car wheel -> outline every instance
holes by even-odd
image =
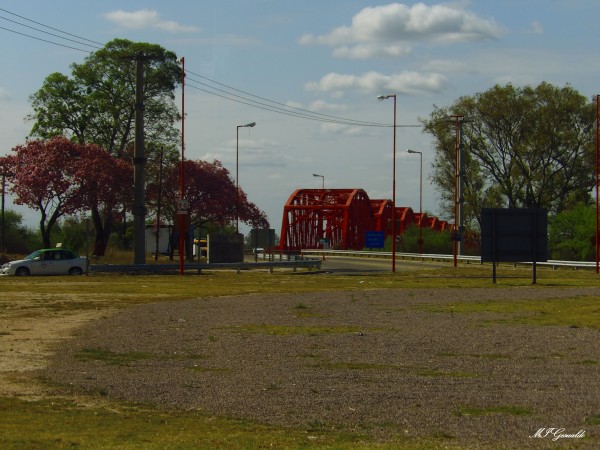
[[[79,267],[72,267],[71,269],[70,267],[68,274],[71,275],[82,275],[83,273],[82,269]]]
[[[16,270],[15,275],[18,276],[29,276],[30,274],[30,272],[28,268],[24,267],[20,267]]]

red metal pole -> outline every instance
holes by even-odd
[[[596,273],[598,273],[600,265],[599,263],[600,247],[600,240],[598,230],[598,162],[599,164],[598,155],[598,129],[600,122],[600,116],[598,106],[599,101],[600,103],[600,95],[596,95]]]
[[[396,94],[392,95],[394,102],[394,121],[393,144],[393,179],[392,202],[392,268],[392,272],[396,272],[396,108],[396,103],[397,99]]]
[[[422,157],[422,152],[419,152],[420,156],[420,209],[419,207],[420,212],[420,216],[421,218],[419,226],[419,253],[422,254],[423,252],[423,244],[422,229],[423,221],[422,198],[422,176],[423,172]]]
[[[239,181],[238,183],[239,177],[239,130],[240,126],[238,125],[236,128],[236,207],[235,205],[236,211],[236,233],[239,233]]]
[[[184,200],[185,196],[184,164],[184,156],[185,146],[184,133],[185,111],[184,104],[185,106],[184,98],[185,76],[185,60],[183,56],[180,61],[182,66],[182,124],[181,153],[180,179],[181,187],[181,200]],[[184,214],[178,214],[180,223],[179,255],[180,257],[180,275],[184,275],[185,229],[186,218]]]

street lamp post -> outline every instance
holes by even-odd
[[[322,189],[325,190],[325,179],[324,175],[314,174],[313,172],[313,177],[318,177],[322,178]]]
[[[423,246],[422,227],[423,221],[422,198],[422,179],[423,167],[422,152],[418,151],[410,150],[410,149],[406,151],[411,154],[419,154],[420,158],[420,174],[419,203],[419,212],[420,216],[419,227],[419,239],[418,243],[419,253],[422,254],[423,252]]]
[[[388,95],[381,95],[376,98],[381,101],[389,98],[393,98],[394,104],[393,127],[393,170],[392,193],[392,272],[395,272],[396,240],[396,203],[395,199],[396,193],[396,110],[397,98],[395,94],[390,94]]]
[[[239,233],[239,129],[243,127],[253,127],[257,124],[254,122],[243,125],[238,125],[236,129],[236,233]]]
[[[457,254],[463,255],[464,237],[464,196],[463,192],[464,180],[464,165],[462,135],[462,123],[474,122],[472,118],[467,117],[460,115],[452,115],[447,117],[447,121],[455,125],[455,181],[454,204],[454,267],[457,268]]]

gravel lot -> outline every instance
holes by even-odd
[[[382,440],[397,435],[438,437],[442,443],[473,448],[513,448],[600,447],[600,332],[589,328],[518,325],[512,315],[489,312],[454,313],[452,303],[599,295],[598,289],[529,287],[504,289],[408,289],[228,297],[139,305],[81,327],[74,338],[61,343],[43,376],[75,391],[169,408],[196,409],[214,415],[242,418],[269,424],[304,427],[316,432],[333,428],[364,434]],[[539,428],[562,427],[567,434],[584,430],[587,439],[530,438]]]

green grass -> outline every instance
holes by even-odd
[[[358,362],[324,362],[317,364],[311,364],[310,367],[322,369],[343,370],[388,370],[391,368],[397,368],[397,366],[390,365],[384,364],[378,364]]]
[[[252,449],[266,448],[289,449],[346,449],[350,450],[369,449],[404,449],[409,450],[424,449],[459,448],[448,445],[447,440],[438,437],[422,438],[399,436],[384,442],[372,441],[366,431],[315,421],[299,427],[280,427],[259,424],[243,420],[206,415],[199,411],[162,411],[150,408],[112,402],[109,406],[88,406],[61,397],[38,401],[26,401],[15,398],[0,397],[0,411],[2,422],[0,445],[2,449],[26,449],[30,450],[76,448],[103,449],[107,448],[130,449]]]
[[[594,415],[587,418],[586,419],[585,423],[589,425],[595,425],[600,426],[600,414],[596,415]]]
[[[425,377],[438,377],[461,378],[475,378],[479,375],[469,372],[453,371],[453,372],[444,371],[437,369],[423,368],[416,371],[417,375]]]
[[[420,309],[432,312],[451,314],[465,314],[489,312],[497,314],[501,316],[494,319],[487,319],[481,323],[515,325],[519,324],[528,325],[537,325],[542,326],[547,325],[577,327],[585,327],[600,329],[600,295],[569,298],[545,299],[509,299],[474,302],[470,301],[460,302],[455,302],[451,305],[423,305]]]
[[[75,354],[75,358],[82,361],[89,361],[91,360],[100,361],[110,365],[126,365],[131,362],[153,358],[152,353],[142,352],[137,352],[117,353],[106,350],[93,348],[87,348]]]
[[[461,405],[456,412],[456,415],[463,416],[484,416],[494,414],[502,414],[516,416],[530,416],[534,414],[534,412],[531,408],[522,406],[512,405],[506,405],[483,407],[477,407],[466,405]]]
[[[341,431],[332,433],[329,427],[322,431],[313,429],[309,435],[305,430],[266,426],[244,421],[208,416],[196,411],[180,412],[169,412],[119,405],[114,405],[110,408],[80,406],[72,401],[58,399],[33,402],[28,402],[12,398],[0,398],[0,412],[2,416],[2,432],[0,436],[0,445],[3,449],[114,448],[149,449],[242,448],[301,448],[317,443],[323,446],[336,446],[340,442],[353,444],[352,438],[348,442],[348,434]]]
[[[259,325],[247,324],[249,325],[233,326],[228,327],[232,332],[241,333],[247,333],[273,335],[281,336],[302,335],[314,335],[312,336],[331,334],[339,334],[356,333],[364,329],[363,328],[354,326],[294,326],[272,325],[263,324]]]

